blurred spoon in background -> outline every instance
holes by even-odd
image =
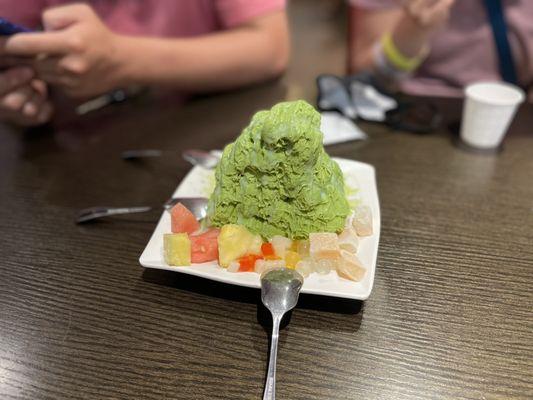
[[[97,219],[109,216],[147,212],[159,207],[143,206],[141,207],[92,207],[84,209],[78,212],[75,222],[79,224],[91,221]],[[171,198],[164,203],[163,207],[165,210],[169,210],[176,204],[181,203],[192,212],[196,219],[200,220],[206,217],[208,198],[196,197],[181,198],[175,197],[176,198]]]
[[[189,149],[182,152],[182,157],[194,166],[198,165],[208,169],[214,169],[220,160],[220,157],[210,152],[202,150],[193,149]],[[171,151],[166,151],[154,149],[141,149],[137,150],[126,150],[121,153],[121,159],[128,161],[133,161],[145,158],[155,158],[164,156],[166,154],[172,154],[176,156],[177,152]]]

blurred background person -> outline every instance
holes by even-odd
[[[53,116],[53,106],[48,95],[48,84],[74,98],[87,98],[130,85],[158,85],[189,93],[223,90],[270,79],[281,74],[288,63],[289,39],[284,0],[97,0],[74,4],[65,0],[3,0],[0,4],[0,16],[32,29],[42,28],[44,32],[19,34],[0,39],[0,120],[27,126],[45,123]]]
[[[530,92],[533,81],[533,0],[471,0],[465,1],[441,0],[351,0],[349,66],[351,72],[372,71],[388,85],[413,95],[452,96],[461,96],[463,88],[469,83],[486,80],[493,81],[503,80],[520,86]]]

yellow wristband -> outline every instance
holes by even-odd
[[[406,72],[410,72],[414,70],[421,64],[425,57],[426,53],[425,51],[418,56],[410,58],[401,53],[394,43],[392,37],[390,33],[386,33],[382,38],[381,43],[384,54],[393,66],[399,70]]]

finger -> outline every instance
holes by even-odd
[[[47,101],[48,96],[47,89],[47,85],[43,81],[37,80],[33,80],[30,85],[33,90],[32,96],[31,97],[22,108],[22,112],[25,116],[32,117],[36,117],[40,111],[42,107]]]
[[[58,32],[30,33],[18,34],[13,36],[8,39],[5,45],[5,52],[10,55],[23,56],[36,56],[40,54],[44,54],[59,55],[79,51],[81,43],[78,37],[74,35],[69,35],[67,31],[56,31]]]
[[[1,101],[0,104],[3,109],[8,110],[12,112],[17,112],[21,110],[26,102],[30,100],[33,94],[33,92],[30,86],[26,86],[26,87],[18,89],[4,96]]]
[[[76,83],[75,78],[70,75],[66,74],[47,73],[43,72],[38,74],[39,79],[53,86],[69,87],[73,87]]]
[[[49,102],[45,102],[47,103],[44,103],[37,117],[37,122],[42,124],[43,123],[47,122],[51,119],[53,112],[53,107],[51,103]]]
[[[42,107],[46,102],[46,96],[42,95],[35,90],[32,95],[24,105],[23,104],[22,111],[23,115],[27,117],[36,117],[40,112]]]
[[[37,79],[33,79],[31,83],[32,88],[39,94],[43,97],[46,98],[48,97],[48,88],[45,82],[42,81]]]
[[[45,101],[39,101],[39,97],[29,99],[23,106],[22,109],[22,114],[26,117],[36,117],[40,111],[40,107],[43,102]]]
[[[40,74],[44,74],[49,75],[53,74],[64,75],[62,74],[80,75],[86,73],[88,68],[87,63],[77,55],[68,55],[63,57],[47,57],[43,59],[34,61],[33,65],[36,71]]]
[[[29,83],[34,76],[33,70],[27,67],[21,67],[17,68],[12,68],[0,74],[0,96],[4,95],[10,92],[16,88],[25,84]]]
[[[3,55],[1,56],[0,57],[0,68],[4,69],[23,66],[32,66],[34,59],[33,57],[20,57]]]
[[[57,85],[66,85],[70,83],[72,79],[60,65],[61,57],[48,57],[35,60],[33,65],[37,75],[39,79],[47,83]]]
[[[92,9],[86,4],[75,4],[71,5],[61,6],[48,9],[43,14],[43,23],[45,30],[58,30],[63,29],[84,19],[89,15],[93,13]]]
[[[41,57],[33,61],[33,66],[38,75],[42,75],[44,74],[48,75],[55,74],[61,74],[64,72],[59,63],[62,57],[54,56],[47,57]]]

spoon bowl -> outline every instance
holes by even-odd
[[[303,277],[293,269],[283,268],[279,269],[270,270],[262,274],[261,279],[261,296],[263,304],[273,313],[285,313],[295,307],[297,303],[301,287],[303,283]]]
[[[186,150],[182,153],[183,158],[187,161],[194,165],[198,165],[203,167],[207,169],[214,169],[219,162],[220,158],[207,151],[192,149]]]
[[[208,169],[214,169],[220,160],[220,157],[208,151],[193,149],[189,149],[182,152],[182,157],[187,161],[194,166],[198,165]],[[177,151],[169,150],[147,149],[134,149],[121,152],[121,159],[128,161],[137,161],[149,158],[159,158],[165,155],[173,156],[175,157],[178,153]]]

